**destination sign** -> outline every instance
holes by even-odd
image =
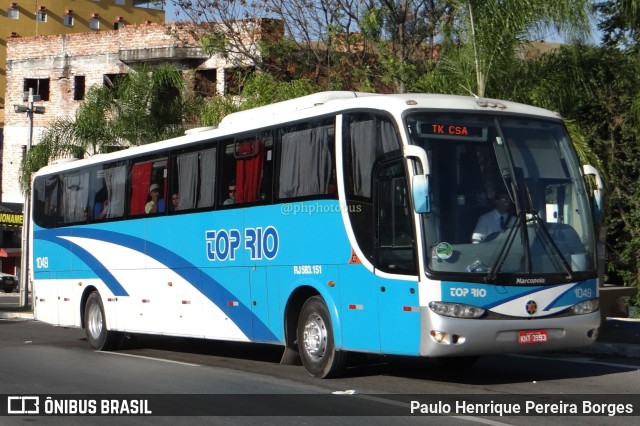
[[[440,136],[471,137],[476,138],[483,138],[485,134],[485,127],[475,127],[463,125],[451,124],[444,124],[436,123],[428,124],[424,123],[421,128],[422,133],[427,135]]]

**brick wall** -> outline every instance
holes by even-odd
[[[193,27],[188,24],[161,23],[127,26],[117,31],[107,31],[10,39],[7,44],[7,80],[2,179],[2,202],[23,202],[17,177],[24,147],[28,144],[29,125],[27,113],[14,113],[13,104],[26,104],[22,99],[25,79],[49,79],[50,91],[49,101],[37,103],[46,107],[46,114],[34,115],[34,130],[33,145],[37,144],[38,136],[47,125],[63,115],[73,117],[81,101],[73,100],[74,76],[85,76],[85,84],[87,89],[93,85],[103,85],[103,74],[115,74],[126,73],[130,67],[119,59],[120,50],[175,48],[195,48],[199,46],[194,36]],[[217,57],[213,57],[200,64],[197,69],[217,69],[219,83],[224,81],[224,69],[233,66],[230,61]],[[225,87],[218,85],[218,91],[223,94]]]

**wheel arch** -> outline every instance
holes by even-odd
[[[291,348],[296,347],[296,337],[298,321],[304,303],[310,298],[316,296],[320,296],[323,298],[331,317],[334,339],[334,343],[337,349],[342,347],[342,342],[339,321],[339,314],[335,299],[329,292],[310,285],[304,285],[295,289],[289,296],[284,311],[284,338],[286,347]]]

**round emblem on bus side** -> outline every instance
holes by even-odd
[[[535,301],[531,300],[530,300],[526,303],[525,308],[526,312],[530,315],[532,315],[536,313],[537,309],[537,305]]]

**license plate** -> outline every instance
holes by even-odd
[[[518,344],[527,344],[546,343],[548,340],[548,332],[545,328],[541,330],[534,330],[518,331]]]

